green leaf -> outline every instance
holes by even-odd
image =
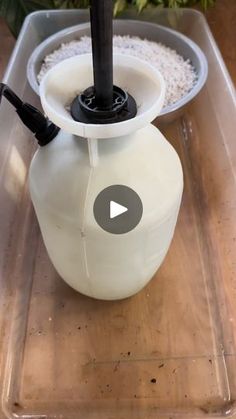
[[[214,4],[215,0],[201,0],[201,4],[202,8],[206,11],[206,9]]]
[[[138,9],[139,12],[141,12],[145,7],[148,3],[148,0],[136,0],[136,5]]]
[[[89,0],[0,0],[0,16],[4,17],[10,29],[14,36],[17,36],[20,30],[22,24],[27,14],[36,10],[62,8],[83,8],[89,6]],[[129,5],[137,7],[140,13],[143,9],[143,8],[149,5],[152,6],[175,7],[185,7],[200,3],[204,10],[215,3],[215,0],[114,0],[114,15],[116,15],[124,10]]]
[[[62,9],[80,8],[87,8],[89,5],[89,0],[54,0],[54,4],[55,8]]]
[[[27,14],[36,10],[43,9],[47,9],[54,8],[54,4],[53,0],[0,0],[0,14],[6,21],[11,31],[16,38],[19,32],[23,22]]]
[[[114,13],[115,17],[118,13],[120,13],[125,9],[127,5],[127,1],[125,0],[116,0],[115,2],[114,9]]]

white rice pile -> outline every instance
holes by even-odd
[[[166,94],[164,107],[175,103],[189,92],[193,87],[197,80],[197,75],[195,70],[188,59],[186,60],[174,50],[160,43],[151,42],[147,40],[143,40],[137,37],[123,36],[113,36],[113,52],[118,53],[135,56],[148,62],[161,72],[166,82]],[[75,40],[70,42],[61,44],[61,46],[45,57],[40,71],[38,75],[38,82],[40,83],[46,72],[56,64],[63,60],[73,56],[91,52],[91,38],[87,36],[83,36],[79,40]]]

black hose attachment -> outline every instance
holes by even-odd
[[[39,146],[44,146],[53,140],[58,133],[60,129],[46,117],[35,107],[27,103],[24,103],[5,83],[0,83],[0,103],[3,96],[13,105],[17,113],[22,121],[29,129],[34,135],[38,142]]]

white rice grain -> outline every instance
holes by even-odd
[[[113,36],[113,52],[123,54],[134,56],[148,62],[161,72],[166,83],[166,93],[164,107],[174,104],[189,92],[193,87],[197,80],[197,75],[195,70],[189,60],[186,60],[174,50],[162,44],[135,37],[125,36]],[[60,47],[45,57],[39,73],[37,77],[39,84],[47,71],[58,63],[70,57],[87,53],[91,53],[91,38],[87,36],[83,36],[79,40],[75,40],[67,43],[62,43]]]

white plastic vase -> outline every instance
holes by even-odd
[[[136,58],[120,55],[114,55],[114,84],[129,92],[136,100],[138,111],[135,118],[120,123],[104,125],[86,124],[74,121],[67,108],[75,96],[93,83],[92,56],[88,54],[63,61],[48,72],[40,85],[40,95],[43,108],[48,117],[61,128],[57,137],[46,146],[38,149],[32,161],[30,169],[30,187],[31,195],[45,244],[52,263],[59,274],[72,288],[88,296],[107,300],[120,299],[131,296],[139,291],[150,281],[162,262],[168,250],[173,236],[181,201],[183,186],[182,169],[178,155],[156,127],[151,124],[162,108],[165,94],[165,85],[161,74],[148,64]],[[112,234],[102,229],[95,220],[93,209],[95,199],[101,191],[111,185],[124,185],[133,189],[140,196],[143,206],[143,214],[139,223],[133,230],[123,234]]]

